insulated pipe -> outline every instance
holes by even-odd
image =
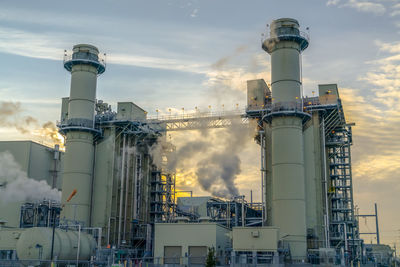
[[[330,244],[329,225],[330,225],[329,214],[328,185],[328,181],[327,177],[328,173],[327,167],[326,152],[325,129],[325,120],[322,116],[322,122],[320,128],[321,128],[322,146],[322,150],[321,148],[322,153],[323,169],[323,176],[324,190],[325,210],[324,218],[325,240],[325,244],[326,248],[330,248]]]
[[[91,45],[83,44],[73,46],[73,53],[71,58],[65,57],[64,62],[64,68],[71,72],[71,86],[70,90],[68,119],[65,125],[60,126],[60,132],[66,135],[66,149],[64,161],[64,166],[62,190],[62,204],[64,208],[61,213],[61,219],[68,221],[76,220],[78,223],[88,226],[90,221],[91,197],[91,189],[93,176],[94,147],[93,142],[97,132],[94,127],[95,107],[97,76],[105,71],[105,64],[99,60],[98,56],[99,52],[97,48]],[[77,194],[71,201],[67,202],[68,195],[75,189],[77,190]]]
[[[126,178],[125,187],[126,188],[125,193],[125,199],[124,206],[125,204],[124,211],[124,219],[123,234],[124,240],[126,237],[126,232],[128,217],[128,210],[127,210],[129,198],[129,188],[130,172],[131,152],[131,138],[128,138],[127,160],[126,174]]]
[[[123,199],[124,193],[123,195],[124,190],[125,170],[125,164],[126,144],[126,134],[123,135],[122,154],[121,167],[120,186],[120,204],[119,211],[118,230],[118,247],[120,247],[121,243],[121,237],[122,217],[123,203]]]
[[[273,106],[271,120],[272,130],[271,134],[272,158],[272,225],[280,227],[280,240],[289,245],[293,260],[301,262],[307,260],[306,217],[305,190],[303,128],[303,119],[305,115],[302,111],[301,102],[302,92],[301,87],[300,54],[308,45],[308,40],[300,34],[298,20],[286,18],[275,20],[271,23],[270,36],[263,42],[263,49],[271,55],[271,74],[272,102]]]

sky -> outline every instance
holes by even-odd
[[[311,95],[321,83],[337,83],[348,122],[354,122],[352,155],[355,201],[363,215],[372,213],[374,201],[378,203],[382,242],[400,245],[400,90],[400,0],[394,0],[219,0],[181,0],[113,1],[109,0],[64,2],[47,0],[26,1],[1,0],[0,8],[0,101],[12,102],[18,106],[18,114],[14,114],[16,121],[29,116],[36,120],[32,127],[59,120],[61,98],[69,95],[70,75],[62,66],[64,50],[71,50],[74,44],[89,43],[97,46],[102,53],[106,53],[107,71],[98,78],[97,98],[109,103],[115,109],[117,101],[133,101],[154,116],[157,109],[162,114],[168,114],[170,108],[174,113],[191,112],[196,108],[214,111],[244,109],[246,104],[246,80],[260,78],[270,81],[270,58],[261,48],[261,37],[266,31],[266,25],[274,19],[285,17],[297,18],[304,30],[309,26],[310,46],[302,55],[304,94]],[[260,196],[259,148],[250,139],[240,152],[241,172],[235,181],[240,193],[248,195],[254,190],[255,199]],[[39,129],[28,132],[4,123],[0,128],[0,140],[16,140],[31,139],[45,143],[51,141],[43,138]],[[225,137],[223,132],[212,131],[206,136],[201,133],[171,133],[171,139],[178,147],[190,139],[201,138],[215,144]],[[179,185],[183,189],[193,188],[198,194],[205,194],[198,188],[188,161],[184,172],[180,173]],[[375,227],[372,221],[361,220],[360,225],[362,232],[371,231]]]

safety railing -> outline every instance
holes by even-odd
[[[65,62],[73,60],[77,60],[81,59],[82,60],[86,60],[96,62],[102,64],[105,68],[106,64],[106,54],[100,54],[96,55],[92,53],[88,53],[82,52],[75,53],[72,51],[70,51],[64,50],[63,62],[65,63]]]
[[[187,113],[182,112],[182,114],[156,115],[152,115],[147,117],[147,121],[162,121],[177,120],[188,119],[207,118],[224,117],[235,116],[239,116],[243,114],[245,114],[245,110],[241,109],[236,109],[238,110],[224,111],[218,111],[214,112],[212,111],[206,112],[202,112],[198,111]]]

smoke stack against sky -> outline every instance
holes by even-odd
[[[308,40],[300,34],[298,20],[283,18],[272,21],[270,29],[270,35],[262,45],[263,49],[271,55],[272,112],[268,115],[271,121],[272,133],[272,225],[279,226],[281,238],[289,243],[293,259],[301,261],[307,258],[306,225],[305,188],[303,145],[303,119],[308,116],[302,109],[302,90],[300,58],[300,54],[308,45]]]
[[[91,188],[93,176],[94,144],[94,136],[99,133],[94,128],[95,110],[96,88],[97,76],[105,71],[105,65],[100,61],[98,56],[99,52],[97,48],[91,45],[83,44],[73,46],[73,53],[71,58],[66,57],[64,60],[64,67],[71,72],[71,82],[70,95],[68,103],[68,117],[66,123],[60,127],[60,131],[66,135],[66,150],[64,163],[64,167],[62,191],[62,202],[64,209],[62,210],[61,219],[77,221],[87,226],[90,220],[91,196]],[[67,203],[67,198],[75,189],[78,193]]]

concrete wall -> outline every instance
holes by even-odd
[[[110,129],[106,129],[104,133],[104,137],[100,142],[96,144],[95,151],[95,162],[92,205],[92,210],[91,227],[103,227],[103,233],[108,233],[108,224],[111,212],[112,189],[114,162],[114,153],[109,153],[114,151],[115,143],[115,128]]]
[[[135,104],[131,102],[118,102],[117,111],[117,119],[120,120],[142,120],[146,119],[146,116],[147,112]]]
[[[279,229],[276,227],[235,227],[232,229],[233,245],[233,251],[266,251],[273,252],[277,251],[278,245],[278,239]]]
[[[308,244],[310,248],[316,248],[322,245],[321,240],[323,240],[323,212],[322,183],[322,170],[321,149],[320,124],[318,111],[312,114],[312,120],[308,121],[304,128],[304,150],[306,197],[306,221],[309,237],[312,235],[313,242]]]
[[[182,257],[189,255],[189,246],[201,246],[214,247],[218,256],[224,253],[225,249],[230,246],[230,231],[229,229],[215,223],[162,223],[158,224],[155,224],[154,258],[162,258],[164,255],[164,246],[182,246]]]
[[[22,171],[26,172],[28,177],[37,180],[44,180],[51,186],[53,182],[53,171],[55,167],[54,162],[54,153],[52,148],[30,141],[0,141],[0,152],[8,151],[12,154],[16,161],[20,166]],[[0,219],[8,222],[4,225],[11,227],[19,227],[20,213],[20,208],[23,203],[22,202],[6,203],[2,203],[0,200]],[[62,182],[63,154],[64,153],[60,152],[60,161],[57,163],[56,168],[58,170],[56,182],[56,187],[60,190]]]

